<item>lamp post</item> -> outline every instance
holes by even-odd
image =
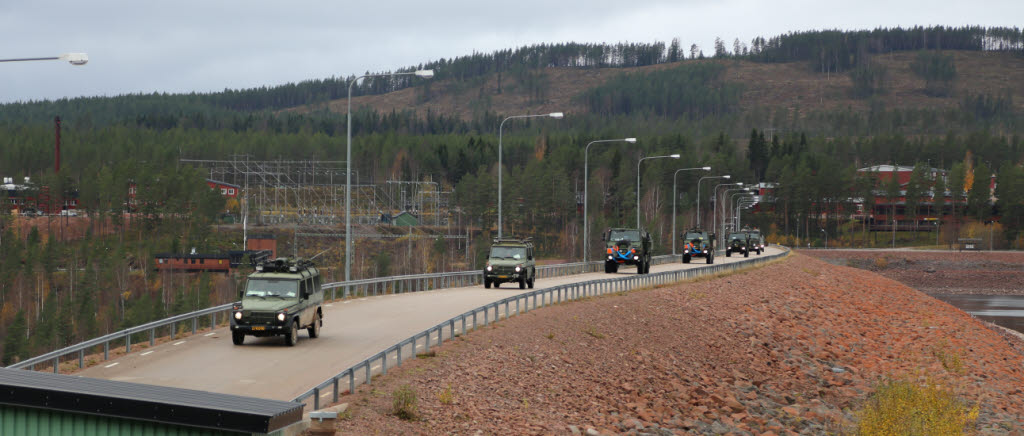
[[[629,138],[617,139],[597,140],[589,142],[585,147],[585,156],[584,193],[584,205],[583,228],[583,259],[584,265],[587,261],[588,245],[589,236],[588,229],[588,211],[587,207],[588,201],[588,157],[589,147],[593,144],[597,143],[618,142],[636,143],[636,138],[631,137]]]
[[[498,234],[498,238],[502,238],[502,153],[502,129],[505,122],[511,119],[541,117],[549,117],[557,119],[561,119],[564,116],[562,112],[552,112],[554,113],[530,115],[520,115],[510,116],[502,120],[502,121],[499,125],[499,139],[498,162],[498,226],[497,230]]]
[[[88,61],[88,55],[85,53],[64,53],[58,56],[50,57],[24,58],[0,59],[0,62],[9,62],[32,61],[59,60],[68,61],[71,65],[80,66],[85,65]]]
[[[346,167],[345,202],[345,208],[346,212],[345,221],[345,274],[344,278],[346,282],[351,281],[351,256],[352,252],[351,217],[351,158],[352,128],[351,105],[352,88],[360,79],[372,77],[386,77],[402,75],[412,75],[426,79],[431,79],[434,75],[433,70],[418,70],[413,72],[366,75],[362,75],[351,80],[348,85],[347,126]],[[349,296],[349,288],[346,284],[345,291],[345,297]]]
[[[737,182],[735,183],[729,183],[719,184],[714,187],[713,190],[714,207],[713,212],[713,225],[712,230],[715,235],[717,240],[719,235],[718,229],[717,210],[721,207],[724,215],[725,211],[724,207],[720,206],[720,202],[718,200],[717,189],[722,186],[741,186],[744,184],[741,182]]]
[[[708,179],[715,179],[720,178],[728,180],[732,177],[729,175],[724,175],[720,176],[709,176],[703,177],[698,180],[696,198],[697,196],[697,227],[700,227],[701,220],[700,207],[701,200],[700,193],[700,185],[703,180]]]
[[[676,201],[677,194],[676,190],[677,188],[676,177],[680,171],[698,170],[711,171],[711,166],[704,166],[706,167],[677,169],[673,175],[673,191],[672,226],[671,238],[672,240],[672,255],[676,254]],[[698,205],[699,203],[699,186],[698,188]]]
[[[678,159],[680,156],[680,154],[674,154],[670,155],[656,156],[647,157],[643,157],[638,160],[637,169],[637,192],[636,190],[637,200],[636,198],[637,203],[636,207],[637,213],[637,229],[641,228],[640,227],[640,184],[641,174],[640,172],[641,164],[644,160],[664,158],[669,158]]]
[[[734,225],[737,229],[741,228],[741,214],[743,209],[747,209],[758,203],[755,201],[749,202],[742,200],[739,203],[738,208],[736,212],[736,221]]]
[[[737,199],[736,196],[741,195],[749,195],[750,187],[745,187],[743,188],[736,188],[741,191],[730,195],[728,204],[729,208],[729,217],[731,218],[734,229],[739,229],[735,219],[735,210],[736,212],[735,204],[744,197]],[[730,189],[725,191],[727,193],[737,189]],[[723,229],[724,231],[724,224]]]
[[[825,237],[825,244],[824,248],[827,249],[828,249],[828,235],[827,231],[823,228],[819,229],[824,233]]]
[[[730,189],[727,189],[723,192],[728,200],[722,206],[722,230],[723,236],[722,243],[725,243],[724,235],[726,218],[734,225],[736,224],[735,219],[736,209],[733,205],[736,195],[744,194],[752,189],[749,187],[744,186]],[[730,195],[729,192],[734,190],[740,191]]]

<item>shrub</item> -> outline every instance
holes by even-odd
[[[438,396],[440,403],[446,405],[450,405],[454,403],[454,397],[455,395],[452,389],[450,383],[443,391],[438,394]]]
[[[859,412],[858,435],[930,434],[956,435],[965,433],[965,428],[972,425],[978,418],[979,406],[970,407],[949,390],[937,384],[929,382],[918,384],[908,381],[891,381],[880,385],[868,400],[864,409]]]
[[[408,420],[415,419],[417,414],[417,395],[414,389],[408,385],[404,385],[393,391],[393,414],[401,419]]]

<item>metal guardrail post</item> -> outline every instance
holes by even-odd
[[[319,402],[320,398],[320,390],[318,387],[314,387],[313,389],[314,405],[313,410],[319,410],[320,408]]]
[[[84,356],[85,352],[84,349],[80,349],[79,352],[79,367],[80,369],[84,368]]]
[[[125,353],[127,354],[131,352],[131,334],[129,333],[125,335],[125,346],[126,350]]]
[[[365,362],[365,383],[366,385],[370,385],[371,381],[371,366],[369,360],[363,362]]]
[[[109,360],[109,341],[105,341],[107,342],[104,342],[104,361]]]
[[[381,355],[381,375],[386,375],[387,371],[387,351],[385,350]]]
[[[355,390],[355,381],[354,370],[349,369],[349,394],[353,394]]]
[[[333,391],[332,402],[337,403],[339,400],[339,378],[334,376],[333,381]]]

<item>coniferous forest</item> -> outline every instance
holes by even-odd
[[[996,248],[1021,248],[1024,237],[1024,119],[1021,82],[1008,79],[982,89],[974,78],[990,65],[1024,66],[1024,34],[1020,29],[940,26],[849,31],[810,31],[700,47],[679,42],[598,44],[576,43],[544,44],[446,59],[396,70],[435,69],[432,81],[404,78],[365,80],[355,87],[353,163],[363,184],[389,180],[433,180],[453,191],[453,219],[461,228],[438,231],[471,234],[470,248],[428,240],[415,251],[381,245],[374,256],[357,262],[356,277],[476,268],[496,225],[498,125],[507,116],[545,108],[554,97],[573,88],[563,120],[541,118],[507,123],[503,135],[505,232],[534,236],[541,258],[577,262],[582,256],[583,146],[598,139],[637,137],[637,144],[601,144],[590,148],[587,179],[591,246],[598,246],[603,228],[633,223],[637,206],[660,254],[670,252],[672,187],[677,180],[678,230],[695,223],[698,172],[673,173],[677,169],[711,165],[713,175],[730,174],[735,181],[776,183],[775,202],[743,219],[763,229],[773,243],[821,245],[822,228],[833,246],[875,246],[889,243],[849,216],[854,198],[899,197],[899,187],[876,184],[857,169],[885,163],[915,167],[905,195],[907,206],[924,201],[930,189],[960,193],[962,200],[951,212],[939,236],[940,245],[982,231],[995,230]],[[203,94],[142,94],[0,104],[0,175],[18,180],[29,177],[50,194],[75,191],[83,216],[24,218],[12,214],[7,192],[0,192],[0,325],[3,365],[131,325],[234,300],[241,275],[157,273],[152,266],[154,253],[239,249],[240,230],[217,223],[224,212],[237,212],[237,206],[206,187],[204,173],[178,159],[225,159],[242,154],[254,159],[344,160],[346,113],[330,109],[330,103],[346,97],[346,77]],[[768,91],[788,78],[771,75],[775,67],[794,67],[808,78],[840,90],[817,100],[795,96],[800,105],[777,105]],[[412,89],[416,103],[402,110],[377,110],[373,96]],[[464,114],[425,108],[454,93],[478,109]],[[552,71],[570,75],[610,72],[594,85],[576,90]],[[54,115],[63,118],[61,171],[53,171]],[[637,158],[674,153],[683,157],[644,162],[640,198],[636,194]],[[524,102],[511,113],[488,105],[509,95]],[[935,234],[909,234],[903,244],[934,243]],[[139,207],[123,213],[130,187],[137,191]],[[312,256],[326,246],[297,244],[299,255]],[[344,262],[337,252],[320,259],[328,269]],[[429,254],[467,250],[460,262]],[[929,167],[948,171],[946,179],[928,181]],[[292,234],[286,229],[269,229],[286,245]],[[702,211],[707,213],[710,185],[704,182]],[[989,175],[995,178],[994,202],[989,201]]]

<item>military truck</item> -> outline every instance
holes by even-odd
[[[764,238],[760,231],[756,229],[745,229],[750,237],[750,244],[751,242],[750,250],[755,251],[758,256],[765,250],[765,245]]]
[[[487,263],[483,271],[484,279],[484,287],[489,289],[493,283],[495,288],[499,288],[501,283],[512,282],[519,283],[519,289],[534,288],[536,276],[536,265],[534,257],[534,246],[529,238],[522,239],[516,238],[497,238],[493,240]]]
[[[247,277],[241,301],[233,305],[230,326],[234,345],[242,345],[247,334],[258,337],[275,336],[284,336],[286,345],[293,346],[298,342],[298,330],[306,329],[310,338],[317,338],[320,334],[323,315],[322,307],[323,297],[320,273],[311,261],[295,258],[279,258],[255,264],[254,272]]]
[[[605,273],[616,273],[620,265],[636,265],[638,274],[645,274],[649,273],[651,258],[652,242],[650,234],[642,229],[618,228],[609,228],[602,238],[606,245]]]
[[[690,263],[693,257],[704,257],[707,264],[713,264],[714,260],[715,250],[714,246],[715,236],[712,232],[711,234],[700,228],[693,228],[685,232],[680,238],[684,241],[683,246],[682,263]]]
[[[742,253],[744,257],[749,257],[749,253],[751,249],[751,242],[748,233],[744,232],[735,232],[730,233],[726,241],[726,245],[725,249],[727,257],[731,257],[731,253]]]

